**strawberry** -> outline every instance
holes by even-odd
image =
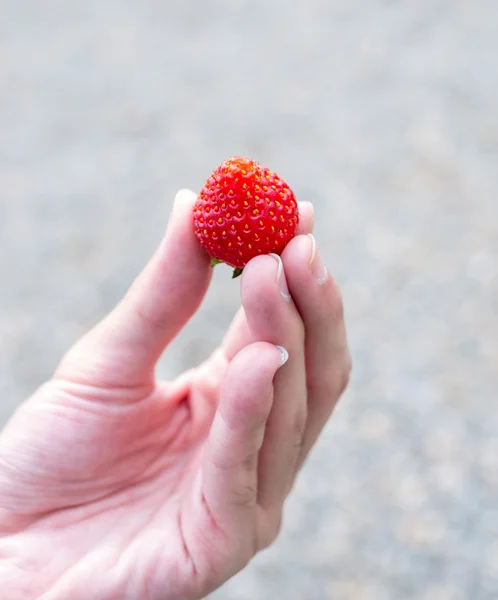
[[[273,172],[250,159],[239,157],[232,157],[225,161],[211,174],[201,191],[194,206],[194,228],[201,245],[211,257],[211,266],[224,262],[234,268],[233,278],[240,275],[247,262],[256,256],[271,253],[280,254],[290,240],[294,237],[299,219],[298,206],[293,193],[287,184]]]

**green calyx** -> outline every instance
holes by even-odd
[[[234,268],[232,276],[232,280],[238,277],[242,274],[243,270],[243,268]],[[223,261],[219,260],[215,258],[211,258],[210,266],[213,268],[217,265],[219,264],[223,264]]]

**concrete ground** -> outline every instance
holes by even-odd
[[[290,600],[490,600],[498,597],[498,68],[498,6],[494,0],[329,0],[133,1],[0,0],[0,421],[5,422],[16,405],[49,375],[63,351],[117,302],[162,235],[175,191],[184,185],[198,190],[214,165],[233,153],[254,156],[289,180],[299,198],[315,202],[317,239],[330,267],[343,288],[355,369],[351,387],[313,454],[288,505],[284,529],[278,543],[211,598],[215,600],[283,599]],[[219,267],[206,303],[163,362],[162,373],[169,377],[206,356],[223,332],[238,304],[238,285]]]

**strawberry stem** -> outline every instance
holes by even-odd
[[[235,268],[233,272],[232,279],[234,279],[238,277],[242,274],[243,270],[243,268]]]
[[[211,258],[210,266],[213,268],[217,265],[222,263],[224,261],[219,260],[215,258]]]

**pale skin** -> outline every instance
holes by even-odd
[[[241,278],[241,308],[220,347],[203,364],[172,382],[157,381],[154,368],[162,352],[200,306],[212,276],[209,260],[194,236],[191,214],[195,194],[183,189],[177,196],[167,232],[156,253],[120,304],[64,356],[53,377],[20,406],[0,436],[0,577],[2,597],[12,600],[194,600],[203,598],[247,565],[254,555],[272,543],[280,530],[284,503],[305,460],[347,384],[351,367],[339,289],[322,263],[312,233],[312,205],[301,202],[299,234],[288,244],[281,257],[263,256],[250,261]]]

